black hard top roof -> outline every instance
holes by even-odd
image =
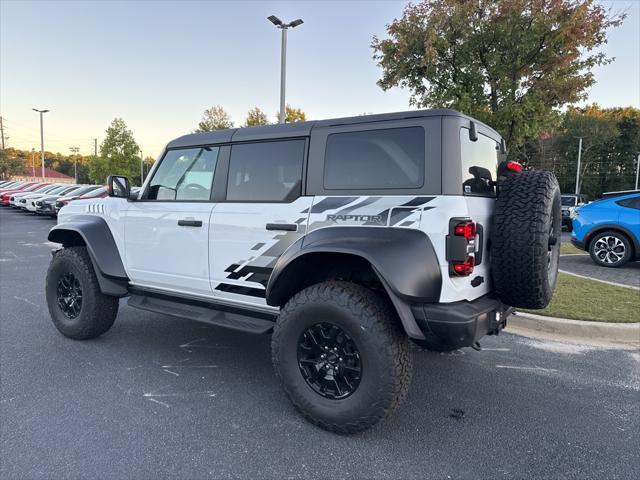
[[[268,125],[264,126],[248,127],[220,130],[211,132],[187,134],[171,141],[167,144],[167,148],[172,148],[221,143],[227,143],[233,141],[246,141],[309,136],[313,127],[324,127],[355,124],[438,116],[455,116],[465,118],[482,125],[482,123],[457,111],[449,109],[428,109],[389,113],[321,120]]]

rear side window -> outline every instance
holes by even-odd
[[[413,189],[422,187],[424,183],[425,157],[425,130],[421,127],[405,127],[407,128],[384,129],[330,134],[327,138],[324,167],[324,188],[330,190],[399,189]]]
[[[302,174],[305,145],[305,141],[301,139],[284,141],[263,142],[232,145],[231,152],[227,188],[227,200],[239,202],[280,202],[293,201],[301,195]]]
[[[621,206],[631,208],[638,210],[640,210],[640,196],[636,197],[633,197],[618,201],[616,203]]]
[[[460,131],[460,138],[462,169],[462,189],[464,194],[479,195],[495,195],[495,187],[489,182],[496,180],[499,157],[500,147],[498,143],[485,135],[479,134],[476,141],[469,140],[469,129],[463,128]]]

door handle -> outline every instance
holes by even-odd
[[[266,230],[292,231],[297,231],[298,229],[298,225],[296,224],[282,223],[267,223],[266,226]]]
[[[201,220],[181,219],[179,220],[178,221],[178,225],[181,226],[198,227],[202,227],[202,223],[203,224]]]

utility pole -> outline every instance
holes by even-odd
[[[639,186],[640,170],[640,153],[638,153],[637,158],[636,174],[635,185],[635,190],[638,190]]]
[[[285,123],[286,117],[285,86],[286,88],[286,59],[287,37],[287,30],[290,28],[294,28],[304,23],[302,19],[295,20],[289,23],[285,23],[277,17],[273,15],[266,18],[278,28],[282,30],[281,51],[281,74],[280,97],[280,102],[279,123]]]
[[[582,143],[583,137],[578,137],[579,139],[579,145],[576,176],[575,193],[577,195],[579,194],[580,186],[580,182],[579,184],[580,178],[581,159]]]
[[[5,140],[3,123],[3,119],[0,115],[0,127],[1,145],[2,151],[4,154],[5,146]]]
[[[141,149],[139,149],[141,161],[141,181],[140,185],[142,186],[144,182],[144,160],[143,153]]]
[[[74,170],[74,175],[76,185],[78,183],[77,168],[77,156],[79,152],[79,147],[70,147],[70,151],[75,155]]]
[[[35,148],[32,148],[32,177],[35,178]]]
[[[44,110],[40,110],[33,108],[32,109],[40,114],[40,122],[41,144],[41,154],[42,174],[42,178],[44,182],[45,176],[45,157],[44,146],[43,123],[43,114],[50,111],[46,109]]]
[[[92,139],[94,140],[94,156],[97,157],[97,138]]]

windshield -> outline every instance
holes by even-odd
[[[576,205],[576,197],[570,196],[562,196],[561,198],[561,202],[562,206],[571,207]]]

